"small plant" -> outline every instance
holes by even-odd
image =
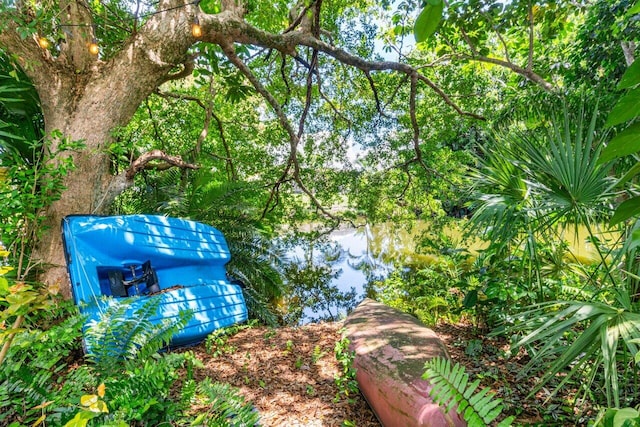
[[[293,341],[289,340],[287,340],[285,346],[285,352],[291,352],[293,350],[294,346]]]
[[[277,334],[277,331],[275,329],[271,329],[271,327],[264,335],[264,339],[265,341],[269,341],[272,338]]]
[[[334,398],[334,402],[339,402],[342,398],[346,398],[351,404],[353,400],[350,396],[359,392],[358,385],[356,379],[356,370],[353,366],[353,362],[355,357],[355,351],[349,351],[350,340],[343,334],[342,338],[338,341],[336,343],[334,350],[335,356],[342,368],[341,372],[333,378],[338,388],[338,392]]]
[[[218,357],[226,354],[230,354],[236,351],[236,348],[228,343],[228,339],[242,330],[253,327],[256,322],[248,322],[250,323],[239,325],[234,325],[216,330],[207,336],[205,343],[205,350],[214,357]]]
[[[312,355],[312,360],[313,364],[315,364],[323,357],[327,354],[327,351],[323,351],[319,345],[315,345]]]
[[[483,350],[483,348],[482,341],[478,339],[471,339],[473,340],[469,340],[467,344],[465,349],[465,353],[466,355],[471,357],[475,357],[481,354]]]
[[[5,361],[0,367],[0,425],[9,425],[14,421],[20,420],[21,425],[33,425],[37,423],[51,425],[63,425],[66,420],[61,418],[72,406],[77,404],[84,390],[94,389],[98,381],[87,366],[70,366],[69,361],[76,359],[81,352],[81,342],[83,318],[77,315],[77,308],[70,302],[59,301],[46,312],[42,311],[31,314],[25,321],[25,328],[16,334]],[[49,330],[41,330],[42,324],[50,324]]]
[[[205,349],[212,357],[216,358],[225,354],[230,354],[234,352],[235,348],[231,345],[228,342],[229,335],[225,329],[219,329],[208,335],[205,341]]]
[[[301,369],[303,365],[303,361],[302,357],[298,356],[295,363],[295,368],[297,369]]]
[[[500,399],[496,399],[494,394],[490,392],[487,387],[475,393],[481,381],[479,379],[469,384],[469,377],[464,368],[457,363],[452,368],[450,359],[438,357],[426,362],[423,378],[428,379],[433,387],[430,394],[435,401],[443,407],[448,414],[457,404],[457,412],[463,416],[469,427],[482,427],[490,425],[496,420],[503,410]],[[509,427],[515,417],[511,416],[500,422],[497,427]]]

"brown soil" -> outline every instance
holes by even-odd
[[[321,323],[292,328],[274,328],[256,327],[243,330],[212,347],[202,344],[193,350],[206,367],[195,372],[198,380],[208,376],[211,380],[230,384],[240,389],[242,394],[254,405],[260,414],[261,426],[342,426],[345,421],[359,427],[381,426],[361,394],[335,399],[340,391],[334,379],[341,371],[341,367],[335,356],[334,349],[336,342],[341,339],[342,323]]]
[[[277,328],[253,327],[241,331],[214,346],[202,344],[193,350],[206,367],[195,372],[198,380],[207,377],[215,381],[231,384],[240,389],[242,394],[259,410],[261,426],[331,426],[354,425],[360,427],[381,426],[361,394],[335,399],[340,391],[334,379],[341,371],[342,367],[335,357],[334,346],[341,338],[342,323],[321,323],[292,328]],[[571,413],[572,409],[562,403],[572,397],[566,394],[549,400],[549,391],[543,391],[532,397],[526,397],[535,384],[535,378],[521,379],[517,377],[528,360],[524,353],[508,358],[504,357],[509,348],[505,340],[487,337],[471,325],[456,325],[442,324],[432,328],[445,343],[453,360],[462,364],[473,379],[480,378],[482,386],[491,388],[503,401],[506,415],[516,415],[516,425],[562,425],[572,417],[580,425],[580,415]]]

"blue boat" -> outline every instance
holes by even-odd
[[[155,215],[126,215],[116,216],[72,215],[64,218],[62,224],[63,241],[74,301],[87,319],[85,326],[94,321],[115,301],[126,301],[131,305],[129,313],[133,313],[145,303],[148,295],[156,295],[160,300],[158,312],[150,321],[157,322],[169,318],[177,318],[182,311],[190,310],[194,313],[187,325],[173,336],[170,345],[174,347],[195,344],[217,329],[247,320],[247,310],[241,287],[230,282],[225,267],[230,259],[229,249],[222,233],[213,227],[193,221]]]

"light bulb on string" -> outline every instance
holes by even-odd
[[[195,17],[195,19],[191,27],[191,32],[193,36],[193,37],[198,38],[202,37],[202,28],[199,23],[199,21],[197,17]]]
[[[94,38],[88,47],[89,53],[93,55],[98,55],[100,50],[98,45],[96,39]]]

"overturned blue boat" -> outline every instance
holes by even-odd
[[[156,295],[160,300],[158,311],[151,321],[156,322],[177,317],[189,309],[193,314],[186,326],[173,336],[170,345],[174,347],[195,344],[217,329],[247,320],[247,310],[241,287],[230,282],[225,267],[230,259],[229,249],[222,233],[213,227],[193,221],[155,215],[129,215],[115,216],[71,215],[63,219],[62,232],[73,297],[81,312],[87,316],[86,325],[98,320],[109,305],[126,298],[131,307],[128,313],[133,313],[147,302],[147,296]]]

